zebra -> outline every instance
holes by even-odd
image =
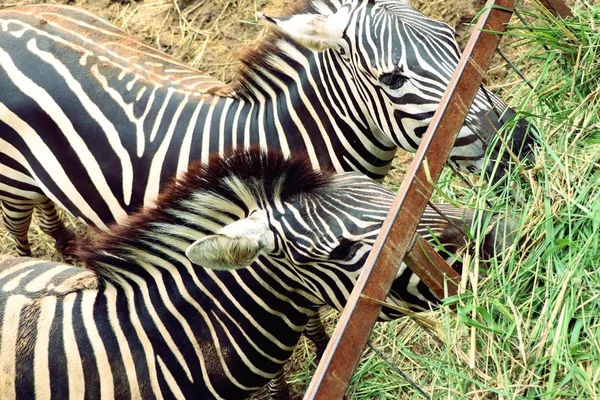
[[[56,204],[89,225],[105,230],[112,222],[120,223],[131,213],[155,200],[160,188],[173,177],[182,174],[192,160],[207,160],[210,154],[254,146],[307,154],[314,169],[331,168],[338,172],[359,171],[376,180],[384,179],[398,148],[415,152],[461,56],[450,26],[429,18],[398,0],[306,0],[284,17],[278,18],[259,13],[259,19],[274,28],[274,33],[241,60],[243,65],[234,82],[228,85],[201,73],[138,41],[122,30],[85,11],[67,6],[39,5],[0,9],[0,198],[5,224],[16,242],[18,255],[31,255],[27,232],[35,206],[42,214],[42,230],[55,238],[58,250],[66,250],[73,235],[56,216]],[[506,120],[515,120],[510,146],[515,154],[529,155],[533,135],[528,134],[530,124],[482,87],[472,105],[450,156],[449,164],[475,173],[483,168],[483,158],[489,141]],[[491,162],[485,172],[499,180],[510,158],[498,148],[494,156],[502,162],[496,171]]]
[[[4,259],[0,263],[0,390],[3,400],[41,398],[105,398],[134,399],[245,398],[280,372],[309,320],[323,303],[342,310],[394,199],[394,193],[359,172],[336,174],[316,171],[306,155],[286,157],[279,152],[251,149],[210,156],[207,165],[197,160],[181,178],[164,189],[154,207],[148,207],[78,248],[77,253],[86,268],[25,257]],[[463,211],[448,205],[438,206],[455,219],[454,225],[429,208],[418,230],[427,240],[454,245],[466,239],[455,234],[455,224],[463,223]],[[380,316],[385,321],[403,316],[393,308],[384,306]],[[401,301],[400,293],[391,293],[386,303],[391,306]]]

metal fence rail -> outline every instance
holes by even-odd
[[[492,32],[503,32],[513,12],[516,0],[489,0],[464,51],[458,66],[399,190],[391,209],[338,323],[326,350],[303,399],[339,399],[343,397],[381,308],[381,303],[386,297],[402,259],[440,298],[448,294],[455,294],[461,279],[428,244],[415,234],[416,227],[433,191],[433,185],[438,179],[471,103],[481,83],[500,40],[500,35]],[[571,15],[568,7],[560,0],[538,0],[556,15],[564,18]]]

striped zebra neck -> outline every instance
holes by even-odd
[[[196,161],[183,176],[165,187],[154,207],[148,207],[129,217],[126,223],[118,225],[94,238],[80,243],[77,252],[88,268],[94,271],[101,277],[111,281],[118,279],[122,272],[128,274],[147,269],[159,257],[167,256],[178,260],[181,266],[190,266],[185,256],[185,249],[194,241],[204,236],[216,233],[227,224],[247,216],[251,211],[274,202],[281,202],[300,194],[308,194],[329,182],[330,174],[313,170],[306,158],[301,156],[289,159],[279,152],[274,151],[264,152],[257,148],[247,151],[230,151],[227,156],[212,155],[207,164]]]

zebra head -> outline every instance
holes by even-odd
[[[393,202],[394,194],[375,181],[359,173],[348,173],[333,175],[313,171],[306,159],[304,165],[293,158],[284,162],[280,155],[272,153],[251,154],[240,152],[219,162],[218,170],[227,172],[218,185],[224,186],[218,192],[228,194],[230,204],[216,204],[224,199],[221,194],[217,199],[211,192],[195,198],[194,202],[214,208],[210,219],[216,221],[228,219],[217,214],[217,208],[227,209],[227,214],[242,216],[212,233],[201,237],[187,248],[186,255],[195,264],[214,270],[245,270],[249,265],[255,274],[266,273],[276,275],[276,280],[302,294],[301,298],[310,299],[311,305],[327,304],[339,310],[343,309]],[[403,298],[417,299],[421,309],[428,303],[436,302],[427,289],[404,264],[399,270],[393,292],[388,297],[388,303],[408,305]],[[431,211],[419,230],[425,236],[434,231],[446,243],[465,243],[464,239],[446,219]],[[404,315],[384,306],[380,319],[393,319]],[[256,170],[257,166],[271,166],[257,179],[241,169]],[[452,213],[448,205],[444,211]],[[289,293],[280,296],[291,298]]]
[[[313,171],[308,162],[300,164],[292,158],[284,169],[266,177],[269,189],[265,189],[265,180],[257,186],[239,175],[232,175],[224,181],[236,198],[245,203],[243,217],[228,224],[213,234],[199,238],[185,251],[188,258],[196,264],[217,270],[236,270],[250,266],[255,269],[265,268],[279,275],[282,282],[296,281],[293,285],[315,304],[327,304],[341,310],[351,291],[393,201],[394,194],[371,179],[359,173],[347,173],[335,175]],[[229,165],[224,169],[235,170],[231,165],[243,165],[249,169],[259,163],[244,153],[237,153],[224,161]],[[263,152],[263,165],[278,165],[280,156]],[[234,158],[244,157],[249,160],[242,163]]]
[[[395,145],[412,152],[416,151],[444,94],[461,55],[453,29],[445,23],[427,17],[412,8],[402,0],[362,0],[330,1],[307,1],[299,13],[277,18],[259,14],[260,18],[301,45],[315,52],[323,61],[321,65],[341,65],[343,69],[335,70],[327,78],[347,87],[356,97],[352,100],[360,105],[363,120],[370,130],[379,134],[391,146]],[[485,151],[494,136],[510,119],[513,130],[508,142],[513,152],[530,159],[533,138],[529,131],[534,129],[526,120],[515,117],[515,112],[482,86],[472,104],[449,157],[449,162],[458,169],[473,172],[482,171]],[[492,162],[486,169],[486,174],[495,181],[504,174],[510,157],[497,144],[491,157],[502,158],[497,172]]]

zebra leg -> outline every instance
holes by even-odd
[[[307,339],[314,343],[316,350],[316,362],[319,362],[324,352],[329,340],[329,338],[321,321],[319,312],[317,311],[310,319],[303,333]],[[283,368],[272,378],[267,385],[269,394],[272,399],[283,400],[292,399],[290,392],[289,385],[287,384],[286,375]]]
[[[320,312],[317,312],[312,316],[307,325],[304,332],[304,335],[315,344],[316,350],[316,363],[319,363],[328,344],[330,338],[325,329],[320,316]],[[345,394],[341,400],[347,400],[348,398]]]
[[[304,334],[306,338],[313,342],[316,348],[316,360],[317,364],[320,361],[329,341],[329,337],[326,332],[321,320],[319,311],[312,316],[307,325],[305,329]]]
[[[51,236],[55,239],[55,248],[62,254],[68,254],[71,241],[75,238],[75,234],[65,226],[54,204],[50,199],[47,198],[37,205],[37,215],[40,228],[43,232]]]
[[[9,202],[5,200],[0,201],[2,211],[4,224],[16,245],[17,249],[17,254],[20,256],[31,256],[31,251],[28,239],[28,233],[33,213],[34,205],[30,204],[21,204]]]
[[[290,393],[290,389],[286,379],[286,375],[283,366],[278,373],[268,382],[267,386],[269,395],[271,399],[278,400],[289,400],[293,399]]]

